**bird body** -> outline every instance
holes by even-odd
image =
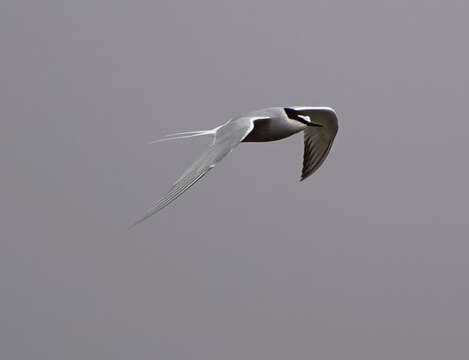
[[[155,206],[148,210],[145,215],[131,226],[132,227],[144,221],[168,205],[203,177],[241,142],[264,142],[273,141],[285,138],[302,131],[304,132],[304,150],[302,176],[301,180],[305,179],[319,168],[327,156],[329,152],[338,129],[337,115],[333,109],[325,107],[272,107],[254,111],[230,120],[222,125],[210,130],[192,131],[173,134],[155,142],[209,135],[214,137],[212,144],[202,156],[192,164],[174,184],[168,193],[157,202]]]
[[[242,142],[263,142],[279,140],[290,136],[307,128],[308,126],[296,120],[288,118],[283,108],[266,108],[268,109],[257,110],[245,116],[259,117],[259,119],[254,120],[254,127],[250,133],[246,137]],[[237,119],[232,120],[236,123]]]

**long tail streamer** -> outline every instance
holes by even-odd
[[[172,140],[191,138],[194,137],[208,135],[212,135],[215,133],[214,130],[204,130],[202,131],[197,131],[181,132],[165,135],[165,137],[161,139],[155,140],[148,143],[151,144]]]

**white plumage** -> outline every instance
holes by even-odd
[[[213,142],[204,154],[190,166],[174,184],[168,193],[162,198],[138,220],[132,226],[137,225],[167,206],[204,176],[241,142],[262,142],[278,140],[302,131],[304,132],[304,149],[303,164],[301,180],[306,178],[316,171],[327,157],[338,129],[337,115],[333,109],[325,107],[273,107],[252,112],[244,116],[232,119],[222,125],[210,130],[180,132],[169,135],[162,139],[154,141],[151,143],[207,135],[215,136]]]

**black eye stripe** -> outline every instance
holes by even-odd
[[[291,108],[284,108],[284,110],[288,118],[295,120],[307,125],[310,123],[303,118],[299,116],[300,114],[301,113]]]
[[[299,119],[297,111],[291,108],[284,108],[284,110],[288,118],[292,119],[297,120]]]
[[[284,110],[288,118],[298,121],[308,126],[313,127],[322,127],[322,125],[314,123],[311,118],[311,122],[306,121],[305,119],[299,116],[300,114],[301,116],[301,112],[295,110],[291,108],[284,108]]]

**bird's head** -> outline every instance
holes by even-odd
[[[338,127],[337,122],[337,117],[335,112],[332,108],[326,107],[301,107],[285,107],[284,110],[288,118],[294,120],[298,121],[307,126],[312,127],[322,127],[334,129],[336,132]]]

